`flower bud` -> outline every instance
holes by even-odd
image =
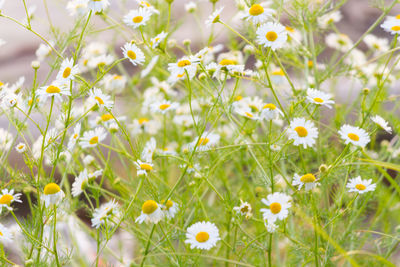
[[[41,68],[40,67],[40,61],[35,61],[37,60],[31,62],[31,67],[36,70],[37,69]]]

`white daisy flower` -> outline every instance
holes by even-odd
[[[371,120],[383,129],[390,134],[392,133],[392,128],[389,126],[387,121],[380,116],[378,115],[374,115],[376,116],[371,117]]]
[[[23,143],[19,143],[19,144],[15,146],[16,151],[19,153],[24,153],[26,150],[26,145]]]
[[[262,25],[258,28],[256,32],[257,36],[257,42],[265,47],[269,47],[273,50],[280,48],[284,46],[287,40],[287,32],[284,26],[279,23],[271,22],[267,22],[267,23]]]
[[[144,53],[142,52],[140,48],[139,48],[134,44],[130,43],[126,43],[123,48],[122,47],[124,57],[129,59],[131,63],[135,66],[137,65],[141,65],[144,63],[145,59]]]
[[[85,189],[87,185],[89,179],[86,167],[82,172],[81,171],[77,177],[76,176],[74,182],[72,185],[72,189],[71,191],[73,196],[76,197],[80,195]]]
[[[259,120],[258,112],[254,112],[252,109],[245,105],[234,105],[233,111],[237,113],[239,115],[248,119],[255,120]]]
[[[150,108],[152,112],[164,114],[168,112],[169,111],[176,110],[179,106],[180,105],[176,102],[172,102],[168,100],[161,100],[163,101],[158,101],[150,105]]]
[[[303,145],[304,148],[311,147],[315,144],[315,140],[318,136],[318,131],[313,122],[309,121],[304,118],[294,118],[290,123],[289,127],[287,130],[287,134],[288,132],[289,139],[294,140],[294,145],[296,146]]]
[[[307,100],[311,103],[318,105],[321,105],[331,108],[331,104],[332,104],[336,103],[332,100],[330,100],[332,97],[332,95],[321,91],[309,88],[308,90],[307,88]]]
[[[22,202],[20,199],[21,193],[18,193],[14,194],[14,189],[8,190],[9,189],[4,189],[1,191],[0,198],[0,214],[1,212],[3,207],[9,209],[11,209],[11,203],[15,202],[22,203]]]
[[[112,109],[114,102],[112,101],[110,96],[105,94],[100,90],[102,89],[94,88],[89,92],[89,98],[94,100],[95,103],[100,107],[104,107],[108,109]]]
[[[345,142],[345,144],[349,144],[350,143],[357,146],[361,147],[365,147],[370,141],[370,138],[367,132],[361,128],[352,126],[345,124],[340,128],[339,133],[341,137]]]
[[[192,56],[190,57],[185,57],[187,56],[183,57],[175,63],[169,63],[168,66],[168,70],[170,71],[171,75],[169,81],[173,82],[181,79],[185,77],[187,71],[189,78],[190,79],[191,79],[195,76],[197,69],[198,59]]]
[[[221,8],[215,10],[208,18],[205,22],[206,26],[208,26],[208,27],[212,25],[213,24],[218,22],[220,18],[220,14],[224,8],[225,7],[221,7]]]
[[[35,51],[35,55],[36,55],[38,60],[41,61],[42,61],[51,53],[52,49],[48,44],[40,44],[37,50]],[[55,44],[54,41],[50,40],[48,43],[52,46],[54,47]]]
[[[175,216],[179,209],[179,205],[175,202],[171,200],[168,200],[165,204],[165,201],[162,201],[163,204],[161,205],[162,209],[164,212],[167,218],[167,219],[171,219]]]
[[[305,174],[306,175],[301,176],[296,173],[295,172],[293,179],[292,185],[294,186],[298,186],[298,190],[301,190],[302,187],[305,186],[305,190],[307,191],[311,190],[316,187],[320,183],[316,182],[316,178],[313,174],[309,173]]]
[[[114,56],[109,54],[101,54],[103,55],[96,56],[92,58],[87,61],[87,66],[89,69],[102,68],[105,66],[112,64],[114,61]]]
[[[388,39],[384,38],[379,38],[372,34],[367,34],[364,38],[363,40],[368,47],[373,50],[375,54],[379,53],[380,52],[385,52],[389,50],[389,43]]]
[[[63,83],[67,83],[75,79],[74,75],[80,74],[79,73],[79,67],[76,65],[74,65],[74,61],[71,57],[71,59],[65,59],[62,63],[56,79],[61,82]]]
[[[289,211],[288,210],[291,206],[290,199],[291,201],[291,197],[283,193],[277,192],[268,195],[266,200],[264,197],[261,201],[266,205],[269,207],[266,209],[264,208],[259,210],[263,213],[263,216],[264,220],[268,220],[270,222],[274,222],[277,220],[281,220],[285,219],[288,215]]]
[[[88,4],[88,8],[92,10],[93,12],[97,13],[101,12],[105,10],[110,6],[110,2],[107,0],[89,0]]]
[[[128,14],[124,16],[123,20],[125,24],[134,28],[138,28],[138,27],[146,25],[147,22],[150,18],[152,14],[149,9],[145,8],[138,8],[140,9],[131,10]]]
[[[80,141],[79,143],[82,148],[95,147],[95,146],[106,138],[107,134],[104,129],[105,128],[99,127],[98,127],[93,130],[86,131],[80,139]]]
[[[247,202],[242,202],[244,201],[240,200],[240,206],[234,207],[233,210],[241,215],[246,217],[246,219],[250,218],[252,215],[252,209],[251,205]]]
[[[209,250],[216,245],[217,241],[221,240],[218,229],[214,223],[208,222],[202,221],[204,222],[198,222],[194,224],[187,228],[186,238],[185,243],[191,244],[190,245],[191,250],[195,248],[205,250]]]
[[[370,191],[374,191],[377,185],[372,183],[372,179],[366,180],[361,179],[361,178],[362,177],[358,176],[355,178],[350,179],[346,186],[349,189],[348,192],[356,192],[360,194],[362,194]]]
[[[185,5],[185,11],[187,11],[189,13],[194,13],[197,9],[197,5],[196,3],[191,1],[192,2],[190,2],[186,4]]]
[[[91,220],[92,226],[93,227],[97,229],[102,225],[107,223],[108,224],[112,224],[113,226],[113,221],[115,221],[115,218],[118,217],[119,213],[119,206],[114,199],[110,201],[101,205],[100,207],[95,209],[93,213],[93,216]]]
[[[352,48],[353,44],[352,40],[350,39],[348,35],[344,34],[331,33],[326,36],[325,41],[327,45],[327,46],[338,50],[345,53],[346,52]]]
[[[275,11],[272,9],[266,8],[264,7],[260,4],[253,4],[250,8],[246,9],[244,16],[241,18],[243,18],[249,21],[250,20],[255,24],[263,23],[264,22],[269,19],[274,15]]]
[[[9,242],[13,241],[13,235],[11,231],[6,227],[2,224],[0,222],[0,242],[4,243],[5,242]]]
[[[189,144],[189,148],[192,150],[196,147],[196,150],[199,151],[203,151],[211,149],[214,146],[219,142],[220,138],[221,137],[217,134],[206,132],[205,131],[199,139],[197,136],[193,142]]]
[[[11,146],[13,143],[14,136],[9,132],[6,130],[2,128],[0,128],[0,150],[7,150],[11,148]]]
[[[54,100],[57,101],[61,102],[62,100],[62,96],[64,95],[69,96],[71,95],[70,90],[65,84],[57,80],[55,81],[49,85],[45,86],[39,88],[36,92],[40,100],[41,101],[46,101],[48,97],[49,98],[54,97]]]
[[[323,29],[326,29],[328,26],[338,22],[342,19],[342,15],[340,11],[338,10],[323,15],[323,16],[317,18],[318,25]]]
[[[161,209],[159,204],[153,200],[146,200],[142,206],[141,214],[140,216],[136,218],[135,222],[142,223],[144,222],[149,223],[157,223],[161,220],[163,219],[164,215],[163,211]]]
[[[103,84],[105,90],[108,92],[117,94],[122,92],[125,88],[127,81],[127,80],[126,76],[115,74],[106,74],[102,80],[102,86]]]
[[[150,44],[153,49],[154,49],[159,46],[160,43],[163,42],[168,35],[166,32],[163,31],[154,37],[150,39]]]
[[[150,2],[140,0],[136,0],[136,1],[139,5],[141,7],[147,9],[153,14],[158,14],[160,13],[154,6],[149,3]]]
[[[153,155],[156,150],[156,141],[154,137],[152,137],[145,145],[142,151],[141,155],[141,159],[145,161],[146,162],[152,162],[153,158]]]
[[[80,136],[81,127],[81,123],[77,123],[74,128],[74,131],[70,138],[68,142],[67,148],[71,151],[74,147],[77,141],[79,140]]]
[[[146,175],[146,177],[149,172],[153,171],[153,167],[154,165],[150,162],[146,162],[139,160],[133,163],[136,165],[137,171],[137,176]]]
[[[279,117],[279,116],[283,116],[283,112],[273,104],[272,103],[268,103],[264,105],[261,111],[260,116],[262,119],[269,120],[273,120]]]
[[[386,32],[388,32],[393,35],[398,34],[400,33],[400,19],[397,19],[392,17],[388,17],[384,22],[384,23],[380,25]]]
[[[88,0],[72,0],[68,2],[67,7],[70,16],[81,16],[87,13],[88,11]]]
[[[65,195],[64,193],[58,185],[54,183],[48,183],[44,188],[44,193],[42,196],[42,198],[45,203],[46,208],[53,204],[56,205],[63,199]]]

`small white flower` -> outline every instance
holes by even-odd
[[[124,57],[129,59],[131,63],[135,66],[138,65],[142,65],[145,60],[145,57],[143,52],[134,44],[130,43],[126,43],[123,48],[122,47]]]
[[[176,102],[172,102],[168,100],[161,100],[163,101],[158,101],[150,105],[150,106],[151,111],[158,113],[164,114],[170,111],[177,109],[179,106],[180,105]]]
[[[174,218],[179,209],[179,205],[175,202],[171,200],[168,200],[165,204],[165,201],[161,202],[164,203],[161,205],[164,212],[167,218],[170,219]]]
[[[65,59],[62,63],[56,79],[61,82],[63,83],[67,83],[75,79],[74,75],[80,74],[79,73],[79,67],[76,65],[74,65],[74,61],[71,57],[71,59]]]
[[[264,199],[260,200],[266,205],[269,207],[266,209],[264,208],[259,210],[263,213],[263,216],[264,220],[268,220],[270,222],[274,222],[277,220],[281,220],[285,219],[288,215],[289,211],[288,210],[291,206],[290,199],[291,201],[291,197],[283,193],[277,192],[274,193],[269,195],[268,194],[267,199],[262,198]]]
[[[247,19],[245,20],[250,20],[255,24],[263,23],[264,22],[273,16],[275,12],[273,9],[266,8],[261,5],[263,4],[253,4],[250,8],[246,9],[245,13],[242,18]]]
[[[96,146],[102,141],[106,138],[107,134],[103,128],[102,127],[98,127],[93,130],[88,131],[84,132],[83,137],[80,138],[80,142],[79,143],[82,148],[94,147]]]
[[[252,209],[251,205],[247,202],[242,202],[244,201],[240,200],[240,206],[235,207],[232,209],[241,215],[246,217],[246,219],[250,218],[252,215]]]
[[[270,22],[266,22],[268,23],[262,25],[258,28],[256,32],[257,36],[257,42],[265,47],[269,47],[273,50],[280,48],[284,46],[287,40],[287,32],[284,26],[279,23]]]
[[[159,44],[169,35],[164,31],[160,33],[154,37],[150,39],[150,44],[152,47],[154,49],[159,46]]]
[[[340,128],[339,133],[341,137],[345,142],[345,144],[349,144],[350,143],[357,146],[361,147],[365,147],[370,141],[370,138],[367,132],[361,128],[352,126],[345,124]]]
[[[112,109],[114,102],[112,101],[110,96],[105,94],[100,90],[102,89],[94,88],[90,91],[89,96],[89,98],[93,99],[96,104],[100,107],[104,107],[108,109]]]
[[[198,222],[194,224],[187,228],[186,238],[185,243],[189,243],[192,250],[196,248],[204,250],[209,250],[216,245],[217,241],[221,239],[219,235],[219,231],[215,224],[210,222],[206,222]]]
[[[220,139],[220,136],[217,134],[206,132],[204,132],[199,139],[197,136],[193,142],[189,144],[189,147],[192,151],[196,146],[196,150],[199,151],[205,151],[210,149],[218,143]]]
[[[67,146],[68,150],[70,150],[71,151],[74,147],[77,141],[79,140],[80,136],[81,127],[81,123],[77,123],[74,128],[74,131],[70,138]]]
[[[88,0],[72,0],[67,3],[67,8],[69,11],[69,15],[72,16],[80,16],[86,14],[88,11]]]
[[[175,63],[169,63],[168,66],[168,70],[169,70],[171,74],[169,80],[170,82],[174,82],[176,81],[184,78],[187,72],[189,79],[192,79],[196,73],[197,69],[198,62],[199,62],[197,58],[190,56],[192,57],[185,57],[187,56],[183,57]]]
[[[156,141],[154,137],[152,137],[145,145],[142,151],[141,155],[141,159],[145,161],[146,162],[152,162],[154,152],[156,151]]]
[[[220,18],[220,14],[224,8],[225,7],[221,7],[221,8],[215,10],[208,18],[205,22],[205,23],[208,27],[212,25],[213,23],[217,23],[218,22]]]
[[[390,134],[392,133],[392,129],[388,124],[388,122],[381,117],[382,116],[376,115],[372,117],[371,116],[371,120],[383,129]]]
[[[6,227],[2,224],[0,222],[0,231],[1,235],[0,236],[0,242],[4,243],[5,242],[12,242],[13,240],[13,235],[11,231]]]
[[[275,222],[267,221],[269,220],[264,220],[264,224],[266,228],[269,233],[273,233],[276,232],[277,228],[278,230],[278,225],[275,224]]]
[[[22,201],[20,199],[21,193],[18,193],[14,194],[14,189],[8,190],[9,189],[4,189],[1,191],[0,198],[0,214],[1,212],[3,207],[8,208],[6,209],[11,209],[11,203],[16,202],[22,203]]]
[[[19,153],[24,153],[26,150],[26,145],[23,143],[19,143],[19,144],[15,146],[16,151]]]
[[[355,177],[357,178],[350,179],[346,186],[349,190],[347,191],[352,192],[356,192],[360,194],[362,194],[370,191],[374,191],[377,185],[372,183],[372,179],[366,180],[361,179],[361,177],[359,176]]]
[[[338,10],[323,15],[323,16],[317,18],[318,25],[323,29],[325,29],[330,25],[331,25],[340,21],[342,17],[341,12]]]
[[[379,53],[380,52],[385,52],[389,50],[389,43],[388,39],[384,38],[379,38],[374,35],[370,34],[367,34],[364,38],[363,40],[368,47],[373,50],[375,54]]]
[[[44,188],[44,193],[42,196],[42,198],[45,203],[46,208],[53,204],[56,205],[63,199],[65,195],[64,193],[58,185],[54,183],[48,183]]]
[[[136,218],[135,222],[142,223],[144,222],[149,223],[157,223],[161,220],[163,219],[164,215],[163,211],[161,209],[159,204],[153,200],[146,200],[142,206],[141,214],[140,216]]]
[[[287,130],[287,134],[288,132],[289,139],[294,140],[293,144],[297,146],[302,145],[303,145],[304,148],[311,147],[315,144],[315,140],[318,136],[318,131],[313,122],[312,121],[308,121],[304,118],[294,118],[290,123],[289,127]]]
[[[98,13],[103,11],[109,7],[110,5],[109,1],[107,0],[89,0],[88,4],[88,8],[92,10],[93,12]]]
[[[117,218],[119,214],[119,206],[114,199],[110,201],[101,205],[100,207],[95,209],[91,220],[92,226],[93,227],[97,229],[102,225],[107,223],[113,225],[113,220],[114,222],[116,217]]]
[[[330,100],[332,97],[332,95],[321,91],[309,88],[307,91],[307,100],[311,103],[318,105],[321,105],[331,108],[331,104],[332,104],[336,103],[332,100]]]
[[[271,103],[267,103],[269,104],[265,104],[262,109],[260,115],[261,118],[267,120],[273,120],[279,117],[279,116],[283,116],[283,112],[273,104]]]
[[[49,98],[54,97],[54,100],[57,101],[61,102],[62,100],[62,95],[69,96],[71,95],[69,88],[64,84],[57,80],[55,81],[49,85],[41,87],[36,92],[40,100],[44,102],[45,101]]]
[[[345,34],[344,34],[331,33],[326,36],[325,41],[328,47],[330,47],[338,50],[345,53],[346,52],[352,48],[353,44],[353,43],[349,37]]]
[[[153,171],[153,167],[154,165],[150,162],[146,162],[139,160],[133,163],[136,165],[137,170],[137,174],[138,176],[145,175],[147,176],[148,173],[152,171]]]
[[[76,197],[78,196],[84,191],[89,179],[87,172],[87,171],[86,167],[82,172],[81,171],[77,177],[76,176],[74,182],[72,185],[72,189],[71,191],[73,196]]]
[[[395,18],[391,17],[388,17],[381,26],[386,32],[388,32],[393,35],[398,34],[400,33],[400,19],[397,19],[397,15]]]
[[[296,173],[295,172],[293,179],[292,185],[294,186],[298,186],[298,190],[300,190],[304,184],[306,192],[307,191],[310,190],[316,187],[320,183],[316,182],[316,178],[313,174],[309,173],[305,174],[306,175],[301,176]]]
[[[132,10],[128,13],[128,14],[124,16],[123,20],[125,24],[134,28],[138,28],[138,27],[146,25],[147,22],[150,18],[152,14],[147,8],[138,8],[140,9]]]

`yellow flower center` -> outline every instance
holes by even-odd
[[[5,204],[9,206],[10,205],[12,200],[14,199],[12,195],[8,194],[4,194],[0,199],[0,204]]]
[[[50,93],[48,94],[55,93],[59,93],[61,92],[60,88],[59,88],[55,86],[51,85],[46,89],[46,93]]]
[[[101,105],[105,104],[104,103],[104,101],[102,100],[103,99],[97,96],[95,96],[95,100]]]
[[[400,19],[400,14],[398,15],[395,16],[396,19]]]
[[[219,65],[223,66],[230,65],[235,65],[234,61],[228,59],[224,59],[220,61],[219,64]]]
[[[44,194],[46,195],[50,195],[55,194],[61,191],[60,187],[56,184],[54,183],[50,183],[48,184],[44,187]]]
[[[205,145],[210,141],[209,138],[205,137],[207,138],[200,138],[200,141],[199,139],[198,145],[203,146]]]
[[[272,75],[283,76],[284,76],[284,73],[282,69],[278,69],[280,70],[276,70],[272,72]]]
[[[136,53],[131,50],[130,49],[127,53],[127,55],[130,59],[135,60],[136,58]]]
[[[177,63],[178,67],[182,67],[181,68],[192,64],[191,63],[189,60],[182,60]]]
[[[0,87],[4,85],[4,83],[0,81]]]
[[[318,97],[316,97],[315,99],[314,97],[314,101],[319,103],[323,103],[324,102],[323,99],[322,99]]]
[[[62,76],[64,78],[68,78],[70,76],[71,72],[71,68],[69,67],[65,68],[65,69]]]
[[[293,33],[296,31],[291,27],[289,26],[286,26],[285,29],[290,32]]]
[[[309,68],[310,66],[310,68],[313,67],[313,61],[311,60],[309,60],[307,64]]]
[[[140,167],[142,170],[149,171],[153,170],[153,168],[150,164],[142,163],[144,164],[140,164]]]
[[[309,134],[308,133],[307,129],[301,126],[299,126],[294,129],[297,133],[299,137],[305,137]]]
[[[20,149],[20,150],[24,148],[24,145],[20,145],[19,144],[18,149]]]
[[[149,119],[145,118],[140,118],[138,121],[139,124],[143,124],[144,123],[149,122]]]
[[[365,190],[366,188],[367,187],[363,184],[358,184],[354,187],[357,189],[361,191]]]
[[[359,141],[359,136],[358,135],[353,133],[349,133],[348,136],[351,140],[355,141]]]
[[[274,104],[270,103],[266,104],[263,108],[263,109],[267,109],[274,110],[276,109],[276,106]]]
[[[196,239],[198,242],[203,243],[207,241],[208,239],[209,241],[209,234],[206,232],[200,231],[202,232],[197,233],[196,238]]]
[[[246,205],[244,206],[239,210],[243,213],[247,213],[249,211],[249,207]]]
[[[276,202],[270,204],[270,209],[273,214],[278,214],[281,210],[282,208],[280,203]]]
[[[146,200],[142,206],[142,212],[146,214],[151,214],[155,211],[157,210],[158,206],[156,202],[152,200],[147,200],[147,202]]]
[[[255,105],[251,104],[250,103],[249,108],[252,108],[250,109],[254,112],[258,112],[259,110],[259,108]]]
[[[245,112],[245,115],[251,118],[254,117],[251,113]]]
[[[171,106],[170,104],[162,104],[158,107],[162,110],[165,110]]]
[[[104,114],[101,116],[101,120],[104,121],[108,121],[113,118],[112,115],[108,114]]]
[[[73,136],[74,139],[78,138],[78,134],[76,132]]]
[[[315,181],[316,179],[314,175],[310,173],[306,173],[308,174],[303,175],[300,179],[301,182],[306,183],[310,183]]]
[[[257,4],[255,4],[251,6],[249,10],[249,14],[253,16],[257,16],[263,13],[264,13],[264,9],[261,5]]]
[[[137,16],[135,17],[131,20],[135,23],[139,23],[143,21],[143,17],[141,16]]]
[[[116,75],[112,78],[115,80],[121,80],[123,77],[119,75]]]
[[[239,95],[235,97],[235,101],[239,101],[243,99],[244,98],[240,95]]]
[[[390,29],[393,31],[400,31],[400,26],[396,26],[398,25],[394,26]]]
[[[168,200],[165,204],[165,200],[163,200],[162,203],[164,203],[165,206],[168,211],[173,205],[173,202],[170,200]]]
[[[92,137],[89,141],[89,144],[93,145],[98,143],[98,138],[99,140],[98,136],[96,136]]]
[[[267,32],[266,36],[265,36],[267,40],[271,42],[275,41],[278,37],[277,33],[273,31],[268,31],[270,32]]]

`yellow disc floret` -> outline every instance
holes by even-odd
[[[56,184],[54,183],[51,183],[47,184],[44,188],[44,194],[46,195],[50,195],[55,194],[61,191],[60,187]]]
[[[146,214],[151,214],[155,211],[157,210],[158,206],[158,204],[153,200],[147,200],[147,202],[146,200],[142,206],[142,212]]]
[[[197,241],[201,243],[203,243],[209,240],[209,234],[206,232],[200,231],[202,232],[197,233],[196,238]]]

